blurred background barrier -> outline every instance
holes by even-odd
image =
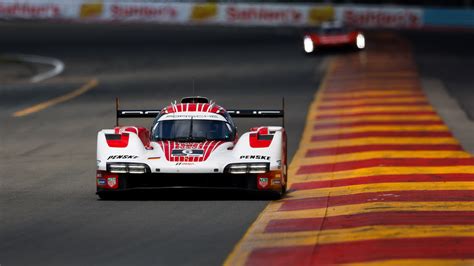
[[[344,24],[362,28],[400,28],[407,29],[421,28],[423,25],[423,9],[419,8],[395,7],[383,7],[355,6],[342,6],[337,8],[337,13],[336,20],[342,21]]]
[[[12,1],[0,0],[0,19],[13,20],[19,20],[23,19],[66,20],[74,22],[118,22],[122,23],[137,22],[171,24],[195,24],[249,26],[291,26],[298,27],[317,26],[326,21],[340,21],[347,25],[362,28],[379,28],[412,29],[428,27],[474,27],[474,11],[470,9],[454,9],[426,8],[388,5],[384,6],[358,5],[345,5],[294,3],[226,3],[133,1],[99,1],[77,0],[73,1],[51,0],[32,0]]]
[[[432,8],[428,8],[424,10],[424,23],[429,26],[434,27],[454,27],[459,28],[474,27],[474,10],[470,9],[446,9]]]

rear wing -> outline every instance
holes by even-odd
[[[227,112],[231,117],[236,118],[280,118],[284,117],[284,110],[251,110],[253,109],[241,110],[235,109],[233,110],[227,110]]]
[[[284,98],[282,100],[282,110],[274,109],[267,109],[263,110],[251,109],[234,109],[226,110],[229,115],[234,118],[282,118],[282,125],[284,128],[284,114],[285,116],[284,107],[285,107]],[[116,97],[116,126],[120,125],[119,124],[119,118],[155,118],[162,110],[150,109],[119,109],[119,101]]]

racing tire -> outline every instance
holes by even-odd
[[[282,189],[279,191],[273,191],[270,196],[270,199],[273,200],[278,200],[282,199],[285,193],[285,190],[283,186]]]
[[[103,192],[98,192],[97,195],[98,196],[100,200],[113,200],[117,198],[115,194],[114,196],[114,193],[113,193],[102,191]]]

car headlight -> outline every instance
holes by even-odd
[[[112,173],[127,173],[127,165],[123,164],[110,164],[109,167],[108,171]]]
[[[265,173],[269,171],[269,163],[239,163],[237,164],[231,164],[226,167],[228,173],[233,174],[252,174]]]
[[[305,36],[304,39],[304,50],[306,53],[310,53],[314,51],[314,46],[313,42],[311,38],[307,36]]]
[[[363,34],[361,33],[359,33],[356,38],[356,45],[358,49],[364,49],[365,47],[365,38]]]
[[[139,164],[121,163],[111,163],[107,164],[107,171],[111,173],[122,173],[139,174],[143,174],[147,173],[147,166],[143,164]]]

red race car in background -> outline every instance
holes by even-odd
[[[304,51],[308,54],[312,53],[319,49],[328,48],[345,47],[349,48],[353,48],[357,50],[361,50],[365,48],[365,37],[363,33],[357,30],[352,30],[347,28],[340,24],[336,23],[327,23],[329,24],[324,24],[315,32],[305,34],[303,42],[304,46]]]

